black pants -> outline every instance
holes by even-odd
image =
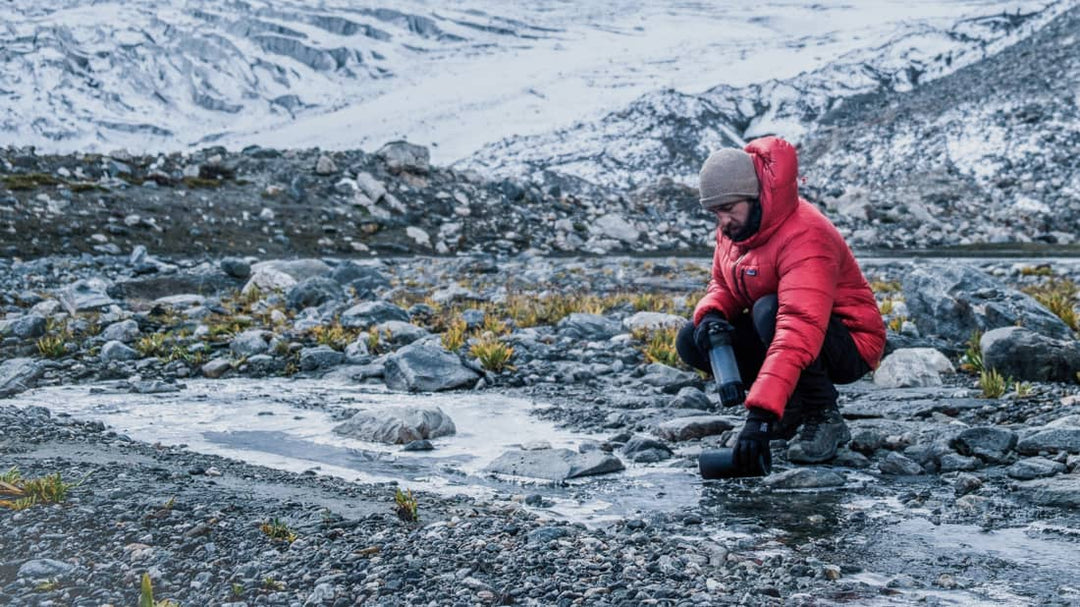
[[[814,361],[803,370],[797,382],[791,402],[798,400],[798,406],[804,411],[820,410],[836,404],[838,394],[834,385],[854,382],[871,370],[862,358],[849,332],[839,319],[833,316],[829,322],[820,353]],[[748,388],[756,378],[764,361],[767,349],[775,333],[778,302],[776,295],[768,295],[756,301],[750,314],[744,314],[728,320],[734,326],[733,347],[743,382]],[[679,332],[676,341],[677,351],[684,362],[707,373],[711,371],[707,352],[699,350],[693,339],[695,328],[693,322],[688,322]]]

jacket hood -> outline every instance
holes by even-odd
[[[761,222],[758,231],[747,239],[735,244],[741,248],[746,249],[755,247],[768,240],[782,222],[797,209],[798,203],[798,166],[796,149],[789,143],[776,137],[764,137],[752,141],[743,149],[752,156],[760,187],[759,197],[762,213]]]

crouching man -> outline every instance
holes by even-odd
[[[700,172],[700,205],[716,215],[718,226],[711,275],[706,294],[697,305],[692,319],[679,333],[676,346],[685,363],[709,373],[709,330],[729,330],[743,383],[749,387],[744,401],[749,413],[735,449],[735,464],[742,469],[761,457],[770,462],[769,441],[778,437],[789,440],[788,459],[802,464],[831,460],[851,436],[838,410],[835,384],[851,383],[878,365],[885,345],[885,327],[871,289],[840,233],[822,213],[798,195],[797,155],[792,145],[775,137],[753,140],[743,149],[722,149],[710,155]]]

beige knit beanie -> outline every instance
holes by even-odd
[[[700,203],[703,209],[710,210],[718,206],[745,198],[757,198],[759,194],[759,184],[752,157],[742,149],[726,148],[715,151],[707,158],[700,172]]]

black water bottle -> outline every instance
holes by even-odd
[[[736,361],[732,344],[732,326],[722,323],[714,323],[709,329],[709,337],[710,343],[709,358],[711,367],[716,384],[718,396],[721,404],[726,407],[734,406],[743,403],[745,399],[745,391]]]
[[[700,474],[704,480],[766,476],[771,473],[771,467],[762,455],[753,466],[740,468],[734,462],[734,449],[726,448],[713,450],[704,451],[700,454],[698,460]]]

